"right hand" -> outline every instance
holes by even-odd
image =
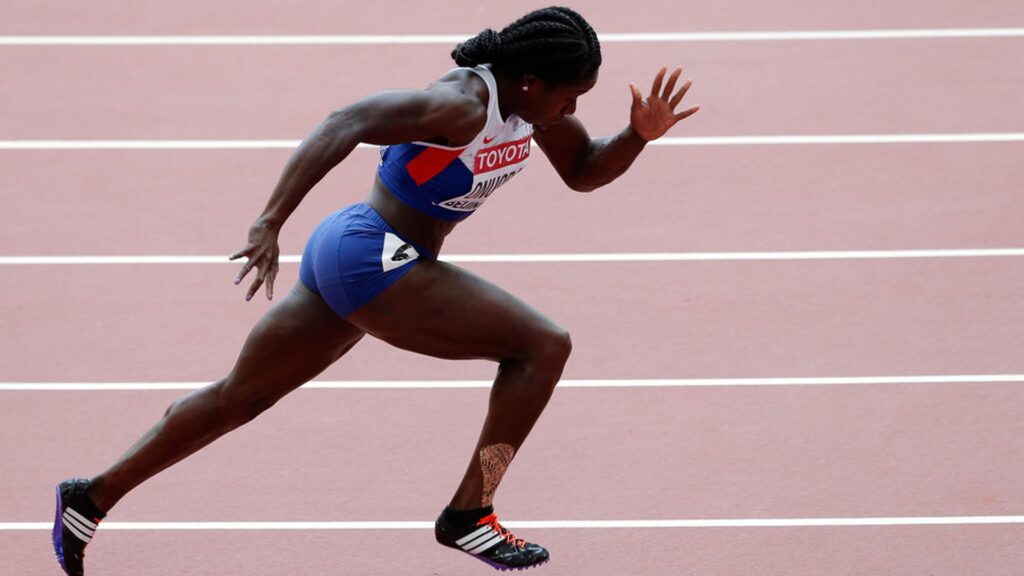
[[[676,67],[670,76],[663,90],[662,86],[668,67],[662,67],[655,77],[650,94],[647,99],[643,99],[640,89],[634,84],[630,84],[633,97],[631,112],[631,127],[644,140],[651,141],[659,138],[678,122],[699,111],[699,106],[694,106],[675,114],[675,109],[682,100],[693,83],[688,79],[673,96],[673,91],[682,71],[682,67]]]
[[[235,260],[244,256],[248,258],[234,281],[237,286],[253,267],[257,267],[257,274],[246,295],[246,301],[250,300],[264,283],[266,284],[266,296],[269,301],[273,296],[273,283],[279,268],[278,261],[280,250],[278,244],[278,238],[279,228],[260,219],[253,224],[249,231],[248,242],[245,247],[229,257],[230,260]]]

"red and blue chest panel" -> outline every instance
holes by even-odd
[[[448,221],[459,221],[465,219],[481,206],[492,193],[524,168],[530,155],[532,126],[513,114],[506,121],[501,118],[497,98],[497,88],[493,75],[485,66],[470,69],[482,77],[488,86],[488,117],[484,128],[468,146],[456,148],[420,142],[383,146],[378,174],[390,191],[405,203],[437,219]]]

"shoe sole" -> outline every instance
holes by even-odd
[[[67,573],[67,568],[64,561],[63,545],[63,524],[62,511],[63,507],[60,486],[58,485],[56,489],[56,512],[52,536],[52,541],[57,559],[62,569]]]
[[[548,558],[536,563],[524,566],[508,566],[495,563],[483,557],[468,553],[462,550],[458,550],[475,559],[479,560],[490,566],[496,570],[501,571],[525,570],[541,566],[549,562],[550,558]]]

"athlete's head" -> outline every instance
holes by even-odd
[[[540,124],[553,122],[574,111],[576,98],[594,86],[602,59],[599,42],[596,33],[583,17],[571,9],[563,7],[550,7],[533,11],[497,32],[488,29],[460,44],[453,50],[452,57],[459,66],[473,66],[486,63],[497,73],[506,78],[514,79],[523,86],[528,97],[519,102],[517,113],[527,121]]]

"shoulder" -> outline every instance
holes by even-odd
[[[448,127],[446,132],[452,145],[468,144],[483,130],[487,122],[489,93],[486,83],[480,76],[467,69],[456,69],[449,72],[428,86],[424,91],[427,102],[427,112]]]
[[[453,147],[469,145],[484,128],[487,122],[487,87],[482,80],[472,78],[475,74],[467,70],[456,70],[442,77],[424,89],[412,90],[393,90],[378,92],[332,114],[335,123],[355,131],[359,141],[374,144],[392,144],[405,142],[422,141]]]

